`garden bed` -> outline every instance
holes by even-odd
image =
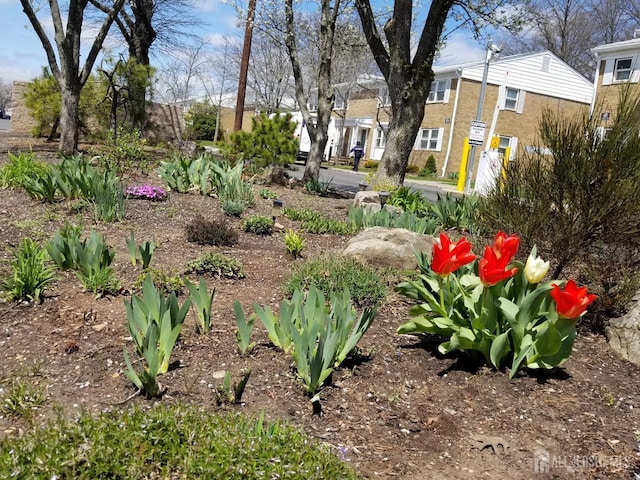
[[[563,367],[548,373],[524,373],[510,381],[506,374],[468,363],[464,357],[438,355],[436,341],[395,334],[397,327],[408,318],[409,301],[393,293],[379,310],[377,318],[358,346],[364,355],[333,373],[330,385],[321,392],[322,416],[312,415],[311,405],[295,372],[291,357],[273,348],[259,321],[253,333],[258,345],[248,357],[237,352],[233,303],[237,299],[247,313],[255,303],[276,309],[283,296],[282,285],[296,262],[345,247],[347,236],[305,234],[304,258],[295,260],[286,252],[281,231],[267,237],[241,233],[240,219],[229,220],[239,232],[239,243],[231,247],[206,247],[186,242],[185,226],[199,214],[210,220],[225,218],[217,199],[171,192],[167,201],[128,200],[125,221],[94,226],[117,250],[114,267],[123,288],[120,295],[101,298],[83,291],[74,274],[62,272],[42,304],[0,303],[0,346],[4,358],[0,384],[6,390],[16,377],[45,387],[46,400],[35,413],[36,424],[52,416],[59,407],[69,417],[81,411],[97,412],[134,405],[189,403],[214,411],[218,408],[213,390],[220,383],[219,372],[228,370],[236,379],[247,367],[253,370],[240,405],[228,408],[251,414],[264,411],[267,418],[288,420],[340,453],[362,475],[369,478],[448,479],[481,478],[632,478],[637,469],[640,429],[640,381],[637,368],[616,358],[603,337],[580,332],[573,355]],[[153,239],[158,245],[153,258],[154,267],[181,274],[187,262],[210,250],[235,257],[242,261],[246,277],[240,280],[206,279],[216,289],[212,330],[206,337],[196,334],[193,311],[189,313],[180,340],[172,355],[175,366],[161,380],[167,391],[159,401],[137,396],[124,405],[113,406],[136,391],[124,374],[123,346],[129,346],[125,306],[141,267],[132,267],[125,243],[132,229],[138,242]],[[2,259],[10,257],[7,249],[25,236],[44,241],[66,222],[93,224],[88,213],[74,214],[68,201],[46,206],[18,190],[0,190],[0,239]],[[350,200],[321,198],[286,188],[270,187],[287,206],[314,208],[333,218],[344,219]],[[33,427],[21,417],[5,415],[0,418],[0,433],[13,436]],[[2,151],[28,150],[33,140],[0,137]],[[272,201],[256,197],[257,205],[245,214],[271,215]],[[35,142],[34,150],[40,159],[55,159],[55,146]],[[163,186],[158,176],[135,178],[135,182]],[[299,223],[280,217],[283,226],[297,228]]]

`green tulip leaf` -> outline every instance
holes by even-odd
[[[509,343],[509,334],[510,330],[509,330],[497,336],[493,341],[491,345],[490,354],[491,363],[493,364],[495,368],[500,369],[503,360],[506,355],[511,351],[511,347]]]

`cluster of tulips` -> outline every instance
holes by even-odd
[[[575,323],[597,297],[571,280],[565,282],[557,280],[542,282],[549,271],[549,263],[536,256],[535,246],[524,265],[515,259],[520,241],[518,237],[499,232],[492,245],[485,247],[483,256],[479,257],[472,252],[472,244],[463,238],[454,243],[444,232],[434,244],[431,263],[424,254],[419,255],[421,274],[417,280],[405,282],[397,286],[400,292],[421,302],[410,310],[412,319],[399,327],[399,333],[432,333],[448,338],[438,348],[443,353],[459,350],[482,356],[490,364],[499,369],[508,365],[511,378],[523,368],[552,368],[563,363],[571,353],[576,334]]]

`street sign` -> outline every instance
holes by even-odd
[[[478,121],[471,121],[471,126],[469,136],[469,145],[482,146],[484,139],[486,126],[486,122]]]

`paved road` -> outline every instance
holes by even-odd
[[[331,181],[331,185],[338,189],[354,193],[359,190],[359,182],[363,180],[365,175],[364,173],[332,168],[325,168],[323,167],[320,172],[320,181]],[[437,182],[406,180],[403,185],[412,189],[422,191],[425,198],[430,201],[436,201],[438,192],[444,196],[447,192],[456,193],[454,186],[446,184],[441,184]],[[296,170],[289,172],[294,178],[302,178],[304,171],[304,165],[295,165]]]

